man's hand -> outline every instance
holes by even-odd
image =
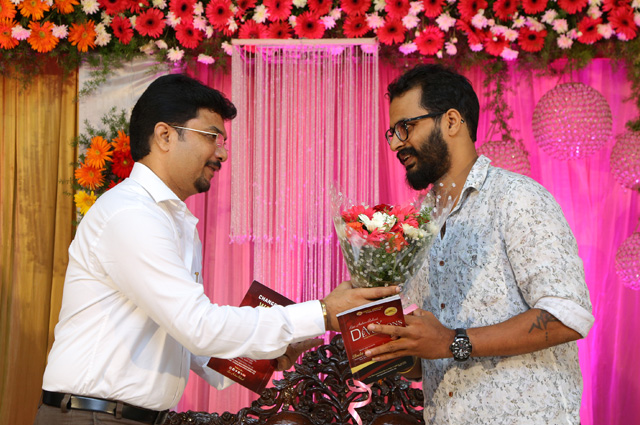
[[[366,351],[365,355],[373,357],[374,362],[405,356],[414,356],[427,359],[432,359],[452,357],[449,347],[455,336],[456,332],[443,326],[433,314],[425,310],[417,309],[410,315],[405,316],[406,327],[373,324],[368,326],[368,329],[374,332],[390,335],[393,340],[385,344]]]
[[[335,315],[344,311],[370,302],[384,297],[396,294],[400,291],[399,287],[395,286],[371,288],[353,288],[349,281],[344,281],[323,299],[326,305],[329,322],[329,330],[339,331],[339,324]]]
[[[281,356],[277,358],[277,366],[276,370],[281,371],[287,370],[292,367],[302,353],[314,347],[316,347],[322,344],[323,340],[319,338],[313,338],[315,339],[310,339],[296,343],[290,344],[287,348],[286,352]]]

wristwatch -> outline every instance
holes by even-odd
[[[449,348],[453,355],[454,360],[462,362],[467,360],[471,356],[472,348],[470,341],[465,329],[459,328],[455,330],[456,334],[452,343]]]

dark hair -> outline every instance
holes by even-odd
[[[476,142],[479,113],[479,103],[478,98],[469,80],[465,77],[450,69],[438,64],[420,64],[409,70],[389,84],[387,95],[391,101],[395,98],[418,86],[422,88],[421,105],[430,113],[445,112],[450,109],[455,109],[459,112],[466,123],[472,140]]]
[[[225,120],[234,119],[237,113],[236,107],[219,91],[209,87],[190,77],[180,74],[170,74],[158,78],[150,84],[138,100],[132,111],[129,128],[132,159],[136,162],[150,153],[150,142],[155,126],[159,121],[174,125],[181,125],[196,117],[200,109],[208,109],[218,114]]]

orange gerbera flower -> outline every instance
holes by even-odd
[[[16,10],[14,4],[9,0],[0,0],[0,19],[3,18],[7,18],[12,19],[14,18],[16,14]]]
[[[19,41],[12,37],[12,29],[17,23],[11,19],[6,18],[2,18],[0,21],[0,46],[4,49],[11,49],[15,47],[19,44]]]
[[[113,139],[112,143],[115,152],[121,152],[125,153],[130,152],[130,138],[124,131],[120,130],[118,132],[118,136]]]
[[[110,161],[113,153],[111,150],[111,146],[107,140],[100,136],[96,136],[91,139],[91,145],[87,150],[85,156],[85,163],[90,166],[95,168],[100,169],[104,168],[106,161]]]
[[[75,0],[55,0],[54,3],[55,7],[59,10],[61,14],[68,14],[73,12],[74,10],[74,6],[79,4],[79,1]]]
[[[90,20],[83,24],[74,23],[69,31],[68,38],[72,45],[76,46],[79,51],[83,52],[87,52],[89,48],[94,48],[96,35],[95,24],[92,20]]]
[[[47,3],[41,0],[25,0],[20,3],[19,7],[21,14],[25,17],[30,18],[33,20],[39,20],[43,18],[44,12],[49,11],[50,7]]]
[[[76,179],[81,186],[88,189],[93,190],[101,187],[104,182],[104,177],[101,170],[90,166],[86,164],[81,164],[80,168],[77,168],[74,173]]]
[[[59,39],[52,35],[53,24],[49,22],[42,23],[33,21],[28,25],[31,30],[31,34],[27,40],[33,49],[41,53],[45,53],[54,49],[58,43]]]

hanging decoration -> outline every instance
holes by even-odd
[[[536,142],[543,151],[552,157],[559,160],[580,159],[588,157],[601,149],[611,136],[612,128],[612,119],[611,110],[605,98],[596,90],[582,83],[565,83],[558,86],[546,93],[536,105],[533,116],[533,132]]]
[[[492,165],[517,173],[525,175],[530,175],[531,168],[526,149],[519,143],[508,143],[502,140],[487,141],[478,148],[479,153],[486,156],[492,160]]]
[[[640,132],[628,131],[617,136],[616,141],[611,153],[610,160],[610,166],[612,173],[615,178],[623,187],[635,190],[640,192]]]
[[[330,212],[330,187],[337,187],[349,198],[372,204],[377,203],[379,194],[378,168],[381,137],[378,133],[378,47],[374,39],[355,40],[234,40],[232,59],[232,100],[238,109],[238,117],[232,123],[231,167],[233,176],[231,190],[231,241],[235,243],[253,242],[254,246],[253,265],[255,278],[296,301],[321,297],[331,289],[331,285],[346,277],[346,269],[341,262]]]
[[[622,243],[617,252],[615,259],[616,273],[626,287],[635,290],[640,290],[640,222],[634,233]]]

